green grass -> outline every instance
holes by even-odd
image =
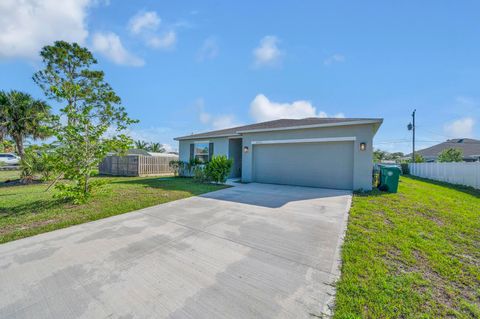
[[[0,184],[8,180],[13,180],[18,179],[20,175],[20,171],[16,170],[0,170]]]
[[[337,286],[335,318],[480,318],[480,191],[469,188],[402,176],[397,194],[388,194],[376,192],[354,195],[345,242],[342,248],[342,274]]]
[[[0,244],[9,241],[82,223],[128,212],[146,207],[221,189],[226,186],[196,183],[187,178],[133,177],[96,177],[109,182],[94,194],[90,201],[83,205],[73,205],[69,203],[52,197],[54,190],[46,192],[47,184],[7,186],[0,184]],[[7,174],[1,172],[0,181],[6,179]]]

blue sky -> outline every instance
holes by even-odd
[[[413,108],[417,108],[417,135],[420,148],[457,136],[480,138],[480,3],[476,1],[215,1],[26,0],[20,4],[12,0],[0,2],[0,90],[14,89],[26,91],[39,98],[44,97],[31,79],[33,72],[42,66],[37,54],[41,47],[58,39],[79,42],[93,51],[108,80],[120,96],[130,115],[140,121],[130,132],[134,138],[167,144],[174,150],[178,147],[172,137],[228,126],[284,117],[322,116],[383,117],[384,122],[375,139],[375,146],[390,151],[410,151],[410,134],[406,129]]]

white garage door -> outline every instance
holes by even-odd
[[[253,173],[255,182],[329,188],[338,189],[353,189],[353,142],[348,142],[295,143],[275,144],[258,144],[253,146]]]

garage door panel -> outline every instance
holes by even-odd
[[[254,181],[262,183],[286,184],[293,185],[320,187],[340,189],[353,189],[353,142],[325,142],[323,143],[307,143],[263,144],[255,145],[253,149],[253,155]]]

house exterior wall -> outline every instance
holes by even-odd
[[[363,124],[361,125],[347,125],[341,126],[301,129],[246,133],[242,133],[243,145],[249,148],[248,153],[242,152],[242,181],[247,182],[253,181],[253,156],[254,148],[253,141],[285,140],[292,139],[327,138],[350,137],[355,137],[355,141],[352,142],[353,146],[353,189],[357,190],[361,189],[369,191],[372,187],[372,162],[373,150],[372,145],[375,129],[373,124]],[[220,138],[216,138],[184,140],[179,141],[179,153],[181,161],[189,161],[190,144],[197,142],[205,142],[214,143],[214,155],[225,155],[229,158],[229,140],[226,136]],[[362,142],[366,143],[366,151],[360,151],[360,145]]]
[[[190,144],[193,143],[203,142],[214,143],[214,149],[213,156],[223,155],[228,156],[229,152],[228,151],[229,142],[228,138],[223,137],[221,138],[213,138],[193,140],[183,140],[179,141],[179,160],[186,162],[188,162],[190,157]]]
[[[243,152],[242,165],[242,181],[250,183],[253,179],[253,153],[256,147],[251,143],[255,141],[279,140],[294,139],[323,138],[352,137],[357,138],[353,143],[353,190],[361,189],[369,191],[372,187],[372,156],[373,154],[372,143],[375,130],[373,124],[366,124],[364,125],[359,125],[332,127],[317,128],[275,131],[248,133],[243,133],[243,146],[250,148],[248,153]],[[366,142],[366,151],[360,151],[360,143]]]

